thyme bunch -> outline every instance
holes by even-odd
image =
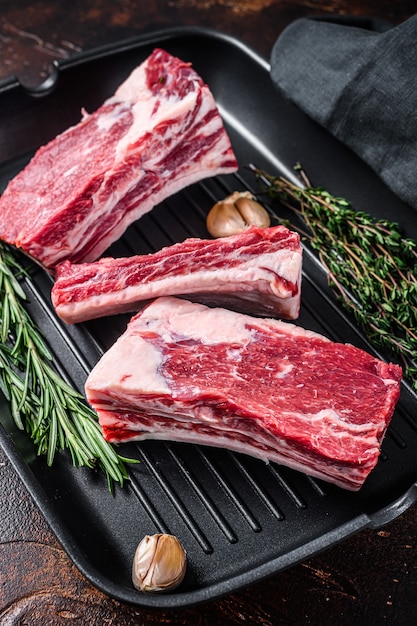
[[[82,395],[68,384],[55,370],[52,363],[52,356],[39,329],[35,326],[24,305],[26,297],[18,278],[25,273],[13,250],[0,241],[0,387],[9,403],[13,420],[18,428],[27,432],[37,448],[37,455],[45,455],[48,465],[52,465],[57,451],[65,449],[69,450],[74,466],[97,467],[105,473],[110,491],[115,483],[122,485],[128,477],[125,462],[131,461],[118,455],[112,446],[104,440],[95,412],[85,403]]]
[[[365,212],[356,211],[346,199],[334,196],[323,188],[311,186],[302,169],[298,166],[301,177],[300,187],[282,177],[274,177],[259,169],[254,169],[258,181],[271,198],[279,198],[280,202],[301,218],[303,226],[290,222],[290,226],[299,231],[315,250],[327,273],[328,283],[345,309],[350,312],[371,343],[376,347],[387,349],[398,356],[404,370],[404,376],[417,391],[417,245],[412,239],[404,237],[398,224],[389,220],[375,219]]]

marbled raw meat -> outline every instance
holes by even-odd
[[[70,128],[39,149],[28,164],[8,185],[0,200],[0,238],[20,248],[52,272],[57,264],[68,258],[76,262],[95,260],[116,240],[121,236],[128,226],[164,199],[196,181],[222,173],[229,173],[237,170],[237,162],[213,96],[208,87],[190,65],[160,49],[156,50],[123,82],[112,97],[93,113],[85,113],[78,124]]]
[[[175,298],[159,298],[133,317],[126,331],[94,367],[86,382],[87,399],[97,412],[105,439],[114,442],[150,439],[172,440],[224,447],[285,465],[351,490],[358,490],[378,461],[382,441],[400,395],[401,367],[385,362],[352,345],[332,342],[319,334],[280,320],[256,318],[219,308],[212,308]]]

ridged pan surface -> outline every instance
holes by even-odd
[[[143,606],[184,607],[208,601],[252,583],[299,562],[367,526],[377,527],[395,518],[416,500],[417,448],[416,396],[404,385],[401,399],[383,444],[380,461],[359,493],[351,493],[290,470],[224,450],[186,444],[150,442],[122,446],[122,453],[140,460],[131,470],[131,482],[111,495],[104,477],[86,469],[74,469],[67,455],[61,455],[51,468],[34,454],[31,442],[13,426],[6,402],[2,401],[0,442],[72,560],[94,585],[116,599]],[[172,197],[134,224],[108,252],[117,256],[151,252],[191,236],[208,237],[204,220],[213,203],[236,189],[258,190],[248,164],[253,163],[273,173],[292,176],[294,164],[301,162],[312,182],[351,200],[356,209],[400,222],[408,235],[417,239],[415,212],[400,202],[361,161],[278,95],[271,84],[268,63],[239,42],[223,34],[202,29],[178,29],[160,32],[85,54],[57,65],[51,78],[35,92],[30,92],[13,79],[0,86],[1,131],[0,162],[0,189],[28,160],[36,148],[79,119],[82,106],[92,112],[155,47],[161,47],[191,63],[213,90],[240,164],[239,174],[205,180]],[[26,285],[31,315],[45,332],[59,371],[81,391],[88,372],[124,329],[130,316],[118,316],[69,327],[57,320],[50,303],[51,278],[35,267]],[[144,535],[167,531],[179,537],[187,550],[189,565],[184,583],[171,594],[151,595],[138,593],[131,584],[131,565],[135,548]],[[300,325],[318,331],[335,340],[349,342],[372,352],[365,338],[334,301],[321,266],[307,251],[305,257]]]

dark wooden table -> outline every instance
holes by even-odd
[[[0,620],[1,626],[22,625],[78,625],[100,626],[108,624],[120,626],[154,624],[260,624],[264,626],[284,624],[351,625],[390,623],[405,626],[417,623],[417,507],[413,507],[395,521],[378,531],[366,530],[313,558],[252,587],[201,607],[173,612],[143,610],[117,602],[98,591],[79,573],[61,547],[5,456],[0,452]],[[273,43],[285,26],[298,17],[310,14],[344,14],[371,15],[399,23],[414,13],[416,4],[411,0],[353,0],[180,0],[136,2],[132,0],[59,0],[20,1],[2,0],[0,7],[0,80],[15,73],[25,85],[36,86],[48,76],[52,61],[104,44],[168,26],[183,25],[204,25],[227,32],[241,39],[268,58]]]

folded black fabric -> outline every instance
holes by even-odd
[[[271,78],[278,90],[366,161],[397,195],[412,206],[417,207],[417,15],[395,27],[379,20],[347,18],[326,19],[306,18],[293,22],[280,36],[274,45],[271,56]]]

